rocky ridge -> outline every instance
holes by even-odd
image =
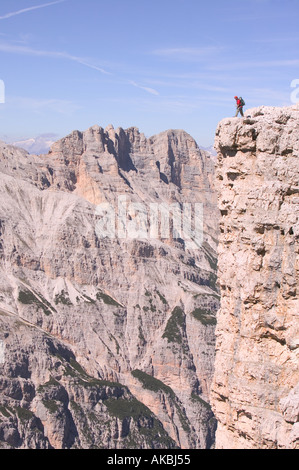
[[[217,315],[215,372],[212,388],[212,405],[218,424],[216,436],[216,448],[290,448],[299,448],[299,379],[298,356],[299,337],[298,326],[299,297],[298,293],[299,267],[298,260],[299,216],[299,190],[298,179],[299,157],[299,106],[282,108],[262,107],[248,110],[249,117],[242,119],[235,118],[222,120],[217,127],[215,144],[218,154],[216,173],[216,184],[218,192],[218,203],[221,215],[218,254],[218,274],[221,293],[221,307]]]
[[[1,323],[0,344],[4,350],[4,359],[0,365],[0,444],[8,448],[207,448],[214,444],[215,420],[209,403],[214,364],[216,310],[219,306],[219,295],[216,280],[218,213],[213,185],[213,161],[185,131],[171,130],[147,139],[137,128],[126,129],[94,126],[83,132],[75,131],[54,144],[47,155],[30,155],[23,150],[0,143],[0,317]],[[132,202],[147,210],[150,204],[177,205],[203,203],[203,244],[192,244],[171,232],[170,237],[103,237],[96,228],[100,218],[96,208],[105,204],[118,211],[120,198],[125,198],[126,224],[131,226],[139,216],[128,207]]]

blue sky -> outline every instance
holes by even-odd
[[[55,133],[60,138],[75,129],[84,130],[95,124],[105,127],[109,124],[125,128],[136,125],[147,137],[170,128],[184,129],[196,139],[199,145],[207,146],[213,143],[216,126],[220,119],[234,114],[235,106],[233,97],[237,94],[245,99],[247,108],[263,105],[280,106],[291,106],[291,82],[299,77],[299,0],[120,0],[63,0],[59,1],[25,0],[0,0],[0,79],[5,85],[5,103],[0,103],[0,140],[9,141],[32,137],[45,133]]]

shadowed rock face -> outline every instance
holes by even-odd
[[[221,213],[218,270],[219,282],[221,290],[221,308],[217,315],[217,336],[215,374],[212,389],[212,407],[218,421],[216,440],[216,448],[299,448],[298,415],[298,369],[298,313],[299,309],[298,288],[299,187],[298,182],[299,156],[299,106],[285,108],[262,107],[249,110],[250,119],[225,119],[219,123],[216,133],[215,146],[218,153],[216,176],[219,209]]]
[[[213,163],[208,153],[200,150],[194,140],[183,131],[171,130],[148,139],[135,128],[124,130],[94,126],[84,132],[76,131],[53,145],[47,155],[36,156],[2,143],[0,147],[0,318],[1,322],[0,345],[4,351],[4,361],[0,365],[0,442],[3,447],[32,448],[173,448],[208,448],[214,443],[215,421],[209,402],[214,363],[216,311],[220,305],[215,273],[217,261],[218,213],[213,186]],[[182,209],[184,203],[203,204],[203,241],[197,245],[170,231],[169,237],[132,236],[132,232],[144,211],[149,222],[150,204],[167,207],[175,203]],[[126,209],[125,222],[127,230],[115,219],[115,237],[103,237],[98,224],[101,219],[98,207],[107,204],[116,212]],[[134,211],[132,203],[142,204],[142,212]]]

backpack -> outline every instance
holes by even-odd
[[[240,100],[240,104],[241,106],[245,106],[245,102],[241,96],[239,99]]]

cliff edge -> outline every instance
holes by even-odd
[[[299,261],[298,254],[299,224],[299,186],[298,181],[299,159],[299,106],[293,106],[284,108],[262,107],[249,110],[247,119],[229,118],[220,121],[216,132],[215,145],[218,155],[216,174],[216,184],[218,192],[218,206],[221,213],[220,228],[218,276],[221,293],[221,307],[217,314],[215,371],[212,389],[212,407],[218,422],[216,437],[216,448],[288,448],[292,449],[299,448],[299,416],[298,319],[299,304],[298,295]]]

